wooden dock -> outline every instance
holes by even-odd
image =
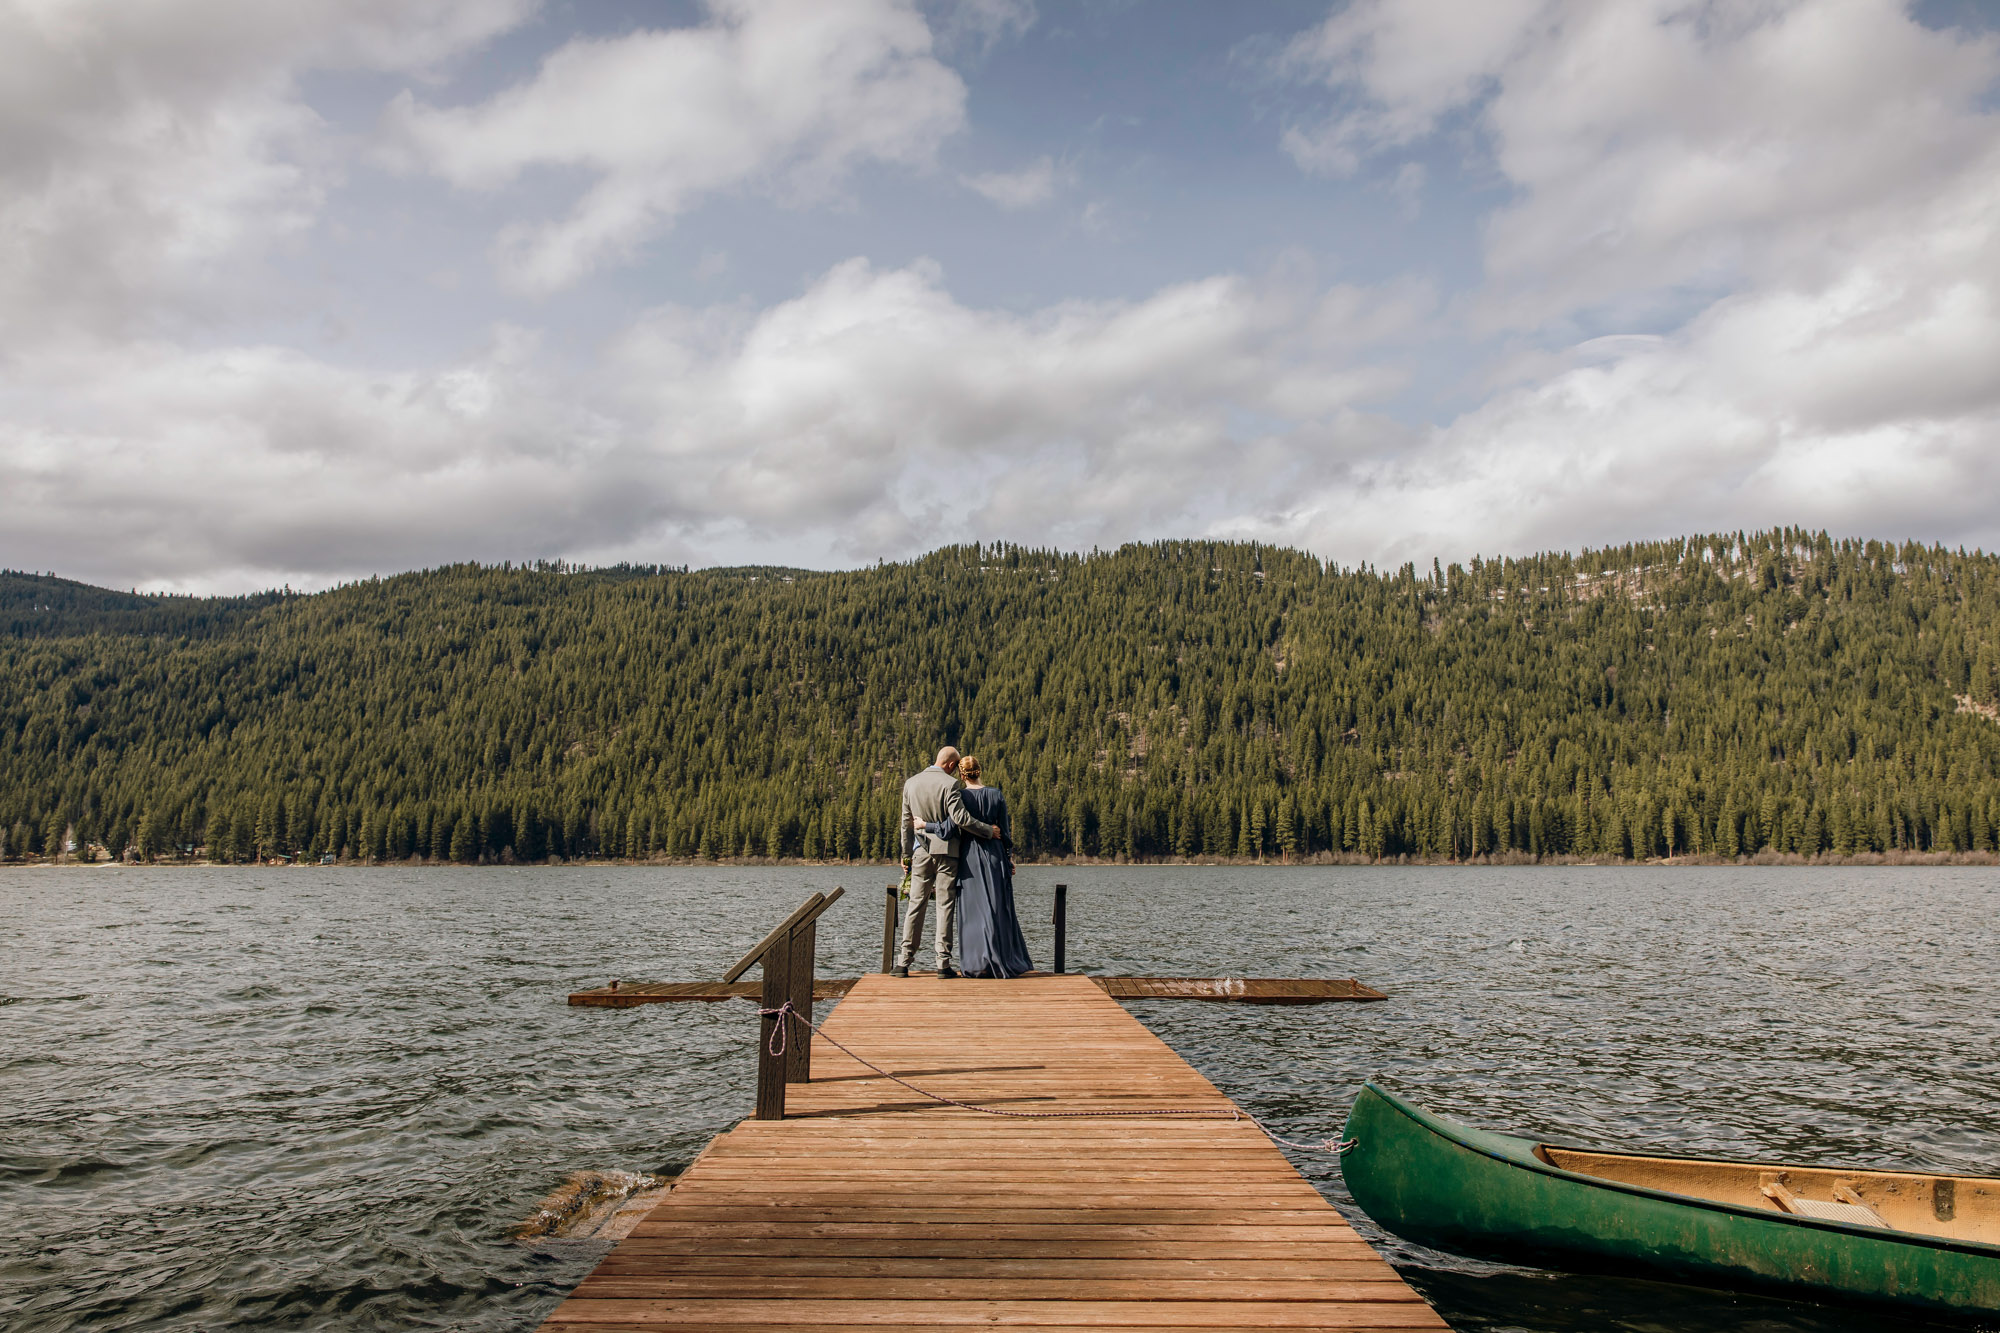
[[[1209,978],[1134,976],[1094,976],[1089,978],[1114,999],[1181,999],[1258,1004],[1310,1004],[1334,1001],[1380,1001],[1388,996],[1353,979]]]
[[[822,1024],[830,1035],[925,1090],[1002,1110],[1115,1113],[1101,1118],[1012,1119],[936,1104],[874,1074],[819,1038],[811,1048],[811,1081],[789,1086],[785,1120],[747,1120],[714,1140],[659,1205],[547,1319],[552,1333],[786,1333],[865,1326],[868,1333],[995,1327],[1093,1333],[1104,1330],[1283,1329],[1442,1329],[1447,1326],[1357,1235],[1251,1122],[1225,1119],[1232,1103],[1086,976],[1046,976],[1004,981],[861,978]],[[1207,1113],[1218,1118],[1132,1116],[1146,1110]]]
[[[623,982],[610,986],[571,993],[567,1002],[572,1006],[624,1008],[652,1003],[721,1001],[736,998],[757,1000],[761,993],[761,982]],[[839,999],[855,985],[853,979],[829,979],[815,979],[813,990],[814,1000]]]
[[[1200,978],[1133,976],[1093,976],[1086,978],[1114,999],[1182,999],[1259,1004],[1310,1004],[1337,1001],[1373,1001],[1387,999],[1386,995],[1353,979]],[[573,1006],[625,1008],[649,1003],[726,1000],[732,998],[757,999],[761,992],[760,982],[630,982],[571,993],[567,1001]],[[840,999],[856,984],[854,979],[824,978],[814,982],[815,1000]],[[1029,974],[1029,981],[1047,974]]]

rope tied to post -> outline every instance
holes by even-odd
[[[790,1026],[787,1017],[800,1017],[803,1021],[803,1016],[798,1014],[792,1001],[787,1000],[777,1009],[759,1008],[759,1016],[776,1018],[767,1047],[768,1053],[774,1058],[782,1057],[786,1053]]]
[[[920,1087],[870,1061],[830,1035],[788,1001],[776,1008],[758,1008],[759,1016],[777,1019],[768,1049],[774,1058],[784,1054],[791,1019],[799,1022],[816,1035],[873,1072],[928,1100],[977,1113],[1010,1118],[1059,1119],[1092,1118],[1184,1118],[1249,1121],[1275,1143],[1302,1151],[1320,1151],[1340,1156],[1357,1146],[1358,1140],[1330,1139],[1314,1143],[1291,1140],[1276,1133],[1257,1116],[1233,1106],[1225,1111],[1159,1109],[1147,1110],[1077,1111],[1016,1111],[984,1106],[947,1097]]]

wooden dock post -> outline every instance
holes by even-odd
[[[893,964],[900,891],[899,884],[887,885],[884,918],[882,962],[881,973],[888,974]]]
[[[815,976],[816,918],[809,918],[794,928],[790,937],[789,994],[794,1011],[808,1020],[812,1020]],[[788,1037],[784,1080],[788,1083],[810,1082],[811,1028],[795,1025]]]
[[[760,1039],[755,1119],[783,1120],[786,1082],[809,1082],[810,1029],[788,1022],[789,1030],[779,1035],[779,1012],[788,1003],[807,1018],[811,1017],[817,918],[844,894],[844,888],[836,887],[830,895],[815,893],[724,975],[724,983],[734,983],[750,966],[762,963]]]
[[[793,959],[790,931],[776,945],[767,950],[762,959],[763,977],[761,1008],[765,1011],[759,1028],[758,1071],[754,1117],[760,1120],[780,1120],[784,1119],[789,1047],[794,1034],[788,1031],[780,1033],[780,1016],[776,1013],[791,997],[790,972]],[[781,1038],[786,1044],[777,1055],[773,1053]]]
[[[1064,974],[1066,961],[1066,919],[1067,885],[1059,882],[1055,887],[1054,910],[1054,950],[1053,969],[1056,974]]]

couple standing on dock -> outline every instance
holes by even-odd
[[[964,976],[1014,978],[1033,968],[1014,907],[1011,847],[1006,800],[1000,790],[982,785],[980,762],[948,745],[939,751],[933,765],[907,780],[903,787],[900,826],[910,896],[892,976],[907,977],[914,958],[930,898],[938,900],[935,946],[940,980],[962,975],[951,966],[953,937],[963,887],[962,956]]]

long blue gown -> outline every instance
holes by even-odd
[[[1017,915],[1009,860],[1008,815],[1005,797],[996,787],[965,788],[960,794],[970,815],[1001,828],[1002,838],[997,841],[967,837],[959,887],[960,967],[968,977],[1015,978],[1033,969]]]

